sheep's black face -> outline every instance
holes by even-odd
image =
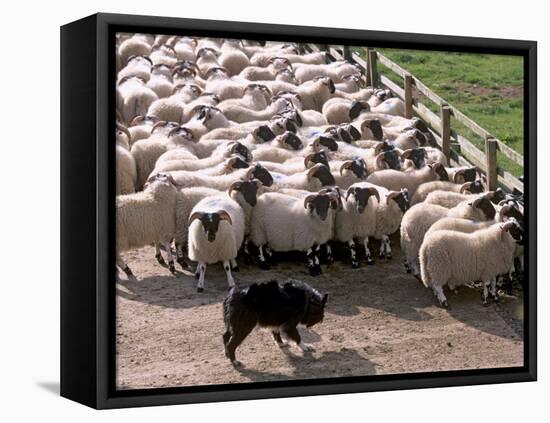
[[[482,211],[486,218],[486,220],[490,220],[494,219],[496,213],[495,209],[493,205],[487,198],[484,197],[477,200],[476,199],[475,206],[476,207]]]
[[[362,214],[367,206],[370,197],[374,195],[373,191],[371,189],[367,188],[353,187],[350,193],[355,197],[356,209],[359,214]]]
[[[408,192],[405,190],[401,190],[399,194],[390,198],[394,201],[395,201],[402,213],[405,213],[408,209],[410,205]]]
[[[258,179],[264,186],[269,187],[273,184],[273,178],[269,171],[264,167],[258,164],[254,167],[254,170],[252,174],[253,178]]]
[[[321,182],[322,186],[333,185],[335,185],[335,181],[334,177],[330,171],[330,168],[326,166],[319,166],[312,172],[311,176],[316,178]]]
[[[415,168],[419,169],[425,166],[425,150],[422,148],[418,148],[410,151],[410,153],[407,158],[413,162]]]
[[[368,175],[368,172],[364,160],[360,158],[357,158],[353,160],[351,164],[348,168],[358,179],[366,179]]]
[[[447,172],[444,166],[439,163],[435,163],[432,167],[436,174],[439,178],[439,180],[444,181],[449,181],[448,173]]]
[[[360,140],[362,136],[361,137],[361,133],[357,130],[357,128],[351,125],[348,125],[348,131],[353,140]]]
[[[328,215],[329,209],[331,205],[331,201],[333,201],[330,196],[326,195],[314,195],[313,198],[308,201],[306,206],[310,214],[314,213],[322,220],[320,221],[325,221]]]
[[[420,146],[423,146],[427,144],[428,142],[426,135],[418,130],[415,130],[414,134],[415,138]]]
[[[281,139],[284,144],[288,145],[291,149],[295,150],[299,150],[303,148],[303,144],[299,137],[292,132],[287,132],[281,136]]]
[[[267,142],[272,141],[275,137],[275,135],[271,129],[266,125],[262,125],[254,130],[254,135],[259,138],[262,142]]]
[[[464,180],[464,182],[471,182],[475,181],[477,174],[477,168],[475,167],[471,167],[467,169],[466,169],[461,173]]]
[[[237,189],[243,196],[243,197],[248,204],[253,207],[257,204],[257,195],[259,187],[258,181],[254,180],[244,181],[240,182]]]
[[[339,127],[337,130],[338,137],[343,141],[347,143],[351,143],[353,140],[351,136],[348,132],[345,127]]]
[[[484,189],[482,182],[480,180],[476,180],[470,183],[469,189],[470,193],[474,194],[478,193],[482,193]],[[494,202],[493,199],[492,202]]]
[[[350,120],[355,120],[364,110],[369,111],[370,111],[370,107],[368,103],[355,100],[354,100],[351,105],[349,112],[349,116]]]
[[[323,151],[319,151],[321,152],[317,152],[310,156],[309,161],[315,164],[322,164],[328,167],[329,167],[328,158],[325,152]]]
[[[207,238],[209,242],[215,242],[216,236],[219,226],[220,221],[220,217],[218,213],[204,213],[200,218],[201,223],[205,232]]]
[[[518,245],[523,245],[524,243],[524,231],[520,225],[516,222],[515,222],[513,226],[509,229],[509,232],[512,237]]]
[[[381,124],[379,120],[377,119],[367,119],[369,120],[365,120],[362,124],[362,129],[367,128],[371,131],[373,136],[375,140],[382,141],[383,137],[383,132]]]
[[[233,146],[231,150],[231,152],[239,155],[242,157],[248,162],[252,161],[252,155],[247,147],[239,142],[236,142]]]
[[[494,204],[498,204],[506,198],[506,194],[505,193],[501,188],[497,188],[494,193],[493,197],[491,198],[491,202]]]
[[[311,327],[316,324],[322,322],[324,315],[325,306],[328,299],[328,294],[321,296],[316,294],[309,299],[307,311],[302,319],[301,323],[306,325],[306,327]]]
[[[231,169],[239,169],[248,168],[249,164],[239,155],[238,155],[230,159],[230,165]]]
[[[384,152],[384,159],[390,169],[399,170],[401,169],[401,160],[396,150],[392,150]]]
[[[523,230],[524,226],[524,215],[520,212],[515,204],[511,204],[513,205],[509,208],[507,208],[503,215],[509,218],[514,218],[518,223]]]
[[[324,136],[319,136],[318,140],[320,144],[326,147],[331,151],[337,151],[338,149],[338,145],[336,141],[332,138]]]

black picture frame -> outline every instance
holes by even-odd
[[[537,379],[536,260],[536,232],[537,42],[526,41],[280,25],[111,14],[99,13],[61,27],[61,395],[97,409],[328,394],[530,381]],[[512,368],[473,370],[291,381],[120,391],[114,390],[114,286],[108,282],[114,280],[114,141],[114,101],[115,97],[114,34],[119,31],[174,34],[306,42],[325,44],[354,45],[521,55],[524,59],[525,150],[526,224],[528,236],[524,294],[525,304],[524,366]]]

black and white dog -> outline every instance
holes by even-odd
[[[263,283],[255,283],[245,288],[233,288],[224,301],[223,308],[225,327],[226,331],[223,336],[226,355],[236,367],[241,364],[235,359],[235,350],[251,332],[257,326],[270,328],[274,339],[281,348],[287,345],[282,339],[281,334],[295,342],[304,351],[310,351],[314,349],[310,346],[302,343],[300,335],[297,329],[298,324],[302,324],[309,328],[323,320],[325,306],[328,298],[328,294],[323,295],[305,283],[291,279],[280,285],[276,280]]]

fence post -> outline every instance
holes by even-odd
[[[495,139],[490,136],[486,136],[485,141],[486,169],[487,167],[487,186],[488,190],[495,190],[497,187],[497,143]]]
[[[350,61],[351,61],[351,55],[350,48],[348,45],[344,45],[343,48],[343,55],[345,60]]]
[[[373,84],[372,85],[371,74],[371,67],[370,52],[370,48],[366,47],[365,49],[365,53],[366,67],[365,72],[366,86],[370,88]]]
[[[377,54],[376,50],[372,49],[373,50],[369,50],[369,66],[370,80],[373,87],[375,87],[379,86],[378,74],[377,67]]]
[[[413,117],[413,110],[412,105],[413,107],[412,86],[412,75],[406,74],[404,77],[404,92],[405,114],[405,118],[409,119]]]
[[[450,139],[451,127],[450,122],[451,110],[448,105],[443,104],[440,109],[440,113],[442,129],[441,138],[442,144],[441,148],[443,153],[446,157],[450,164]]]

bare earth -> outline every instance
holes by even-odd
[[[294,345],[285,351],[278,348],[267,331],[255,330],[237,350],[237,357],[245,366],[236,370],[224,355],[222,336],[224,329],[221,303],[227,292],[227,284],[221,264],[207,267],[205,293],[197,293],[192,272],[180,272],[177,278],[155,262],[153,246],[122,254],[139,280],[130,282],[122,274],[117,284],[117,385],[119,389],[185,386],[312,378],[523,366],[523,299],[511,296],[501,297],[500,303],[482,307],[479,292],[471,288],[462,288],[458,295],[447,293],[450,305],[449,310],[439,309],[431,292],[403,270],[396,241],[392,261],[377,260],[375,266],[362,265],[358,270],[351,269],[347,262],[339,261],[329,267],[323,266],[324,275],[316,278],[309,277],[304,263],[280,263],[270,272],[240,263],[242,272],[234,274],[237,284],[245,284],[273,279],[282,280],[290,277],[306,281],[323,293],[328,292],[329,298],[325,320],[311,329],[299,328],[303,339],[315,347],[314,353],[303,353]]]

